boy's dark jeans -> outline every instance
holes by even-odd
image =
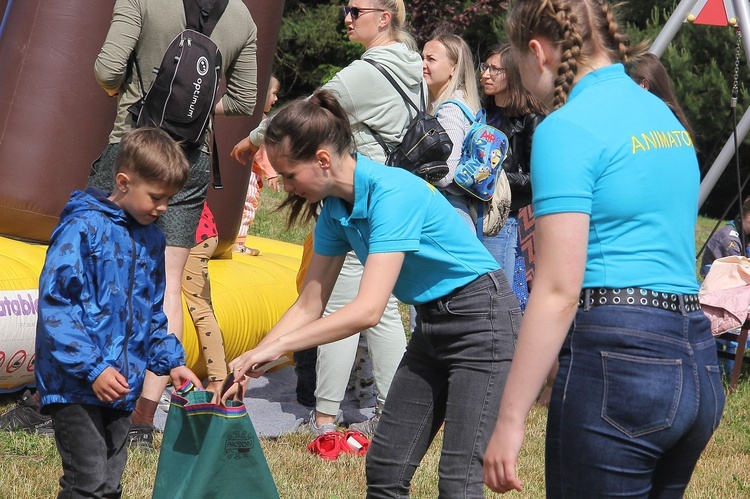
[[[130,412],[100,406],[76,404],[52,404],[48,408],[54,422],[55,437],[57,448],[62,460],[63,474],[59,482],[62,488],[57,498],[120,498],[122,493],[121,479],[127,460],[127,437],[130,425]]]

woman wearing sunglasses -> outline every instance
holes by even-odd
[[[391,149],[398,144],[410,118],[409,111],[400,95],[374,66],[363,60],[356,60],[340,71],[322,88],[331,92],[349,117],[357,152],[381,163],[385,162],[385,153],[373,134],[374,129]],[[416,105],[420,101],[422,77],[422,60],[413,38],[405,29],[405,8],[403,0],[351,0],[344,8],[344,19],[349,39],[363,45],[365,49],[362,59],[374,60],[386,68]],[[359,333],[337,342],[319,347],[316,371],[315,409],[312,413],[309,428],[315,438],[336,431],[336,420],[355,358],[359,341]],[[367,340],[378,397],[378,405],[374,419],[349,426],[368,435],[373,433],[394,374],[405,349],[406,341],[396,299],[391,296],[380,323],[362,332]],[[323,315],[331,314],[353,300],[359,288],[363,267],[354,253],[349,252]],[[251,149],[250,140],[259,145],[262,140],[263,123],[259,129],[237,145],[231,154],[242,163]],[[287,199],[289,204],[305,205],[306,200],[297,196]],[[312,219],[318,207],[310,205],[306,212]]]

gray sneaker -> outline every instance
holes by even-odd
[[[316,437],[323,434],[331,432],[337,432],[338,428],[335,421],[332,423],[324,424],[317,426],[315,422],[316,416],[316,412],[314,408],[310,413],[309,421],[301,427],[306,431]],[[338,414],[337,417],[338,420]]]
[[[375,415],[369,419],[359,423],[354,423],[349,425],[349,429],[361,432],[368,437],[372,437],[373,436],[378,425],[379,419],[379,415]]]

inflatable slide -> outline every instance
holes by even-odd
[[[91,164],[105,148],[114,118],[116,104],[96,82],[92,66],[108,31],[115,0],[61,0],[53,2],[42,0],[0,0],[0,58],[3,62],[3,76],[0,80],[0,267],[0,391],[15,391],[33,383],[34,349],[39,276],[49,237],[72,190],[84,188]],[[217,118],[215,126],[224,190],[209,189],[208,199],[219,229],[220,243],[216,258],[209,263],[215,311],[224,336],[228,359],[256,345],[296,297],[295,279],[302,247],[254,237],[247,244],[262,250],[260,256],[234,255],[227,251],[237,234],[250,170],[229,157],[230,150],[261,120],[263,97],[259,97],[255,114],[249,118]],[[244,0],[257,25],[258,96],[265,96],[284,5],[280,0]],[[188,355],[188,365],[200,375],[206,374],[192,322],[187,318],[183,342]]]

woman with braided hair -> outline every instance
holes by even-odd
[[[682,497],[699,457],[719,422],[725,402],[709,320],[701,312],[696,293],[694,233],[699,185],[699,170],[691,137],[663,101],[641,88],[627,76],[622,65],[641,49],[630,48],[609,4],[603,0],[515,0],[505,28],[517,58],[524,86],[553,110],[535,131],[531,175],[536,225],[536,274],[495,428],[484,458],[484,482],[494,491],[522,490],[515,467],[524,437],[526,417],[557,355],[560,367],[553,386],[546,432],[546,497]]]

